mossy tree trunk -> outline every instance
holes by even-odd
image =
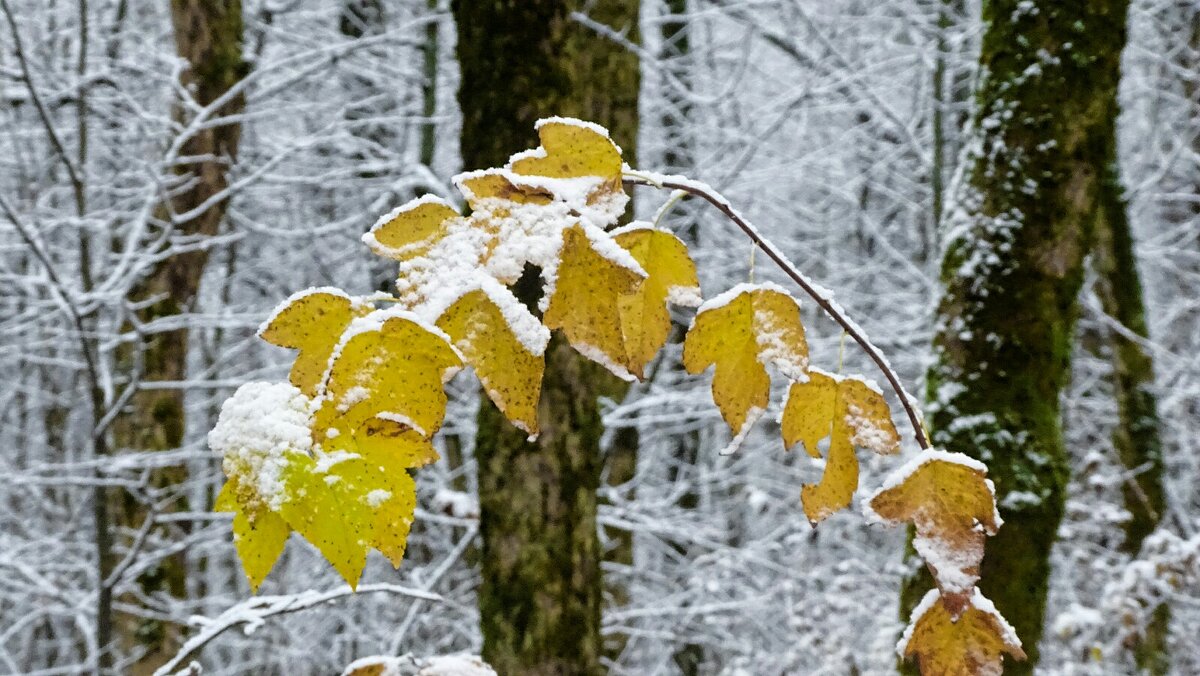
[[[171,0],[171,11],[177,54],[191,65],[182,78],[198,105],[212,104],[244,76],[248,67],[243,57],[243,20],[241,0]],[[181,147],[180,157],[195,158],[177,172],[188,181],[158,211],[163,221],[172,221],[174,236],[209,237],[217,234],[228,204],[220,195],[229,185],[228,171],[236,158],[241,129],[237,120],[198,131]],[[144,390],[133,396],[128,410],[114,426],[114,437],[119,447],[151,451],[176,449],[181,445],[185,429],[184,392],[176,386]],[[188,312],[197,294],[207,259],[206,249],[179,252],[160,262],[133,292],[133,298],[150,302],[137,313],[140,324]],[[139,346],[143,381],[183,381],[187,378],[188,331],[181,329],[145,334]],[[129,618],[120,624],[124,646],[140,656],[129,673],[149,674],[173,654],[182,630],[156,620]],[[143,496],[124,492],[118,505],[123,525],[135,531],[151,515],[149,501],[159,504],[157,509],[187,509],[181,486],[187,475],[182,467],[155,471]],[[142,573],[138,581],[143,595],[184,595],[186,568],[180,554],[164,560]],[[239,94],[211,114],[209,119],[238,115],[245,105]],[[176,114],[182,118],[187,107],[179,106]],[[167,536],[178,540],[179,532]]]
[[[1031,673],[1038,660],[1050,568],[1049,555],[1062,514],[1069,469],[1060,422],[1059,395],[1067,379],[1085,255],[1091,250],[1094,226],[1101,203],[1113,123],[1116,116],[1120,58],[1126,37],[1127,0],[1067,0],[1051,3],[992,0],[984,4],[985,31],[980,58],[983,75],[977,98],[977,122],[965,179],[956,194],[958,211],[948,234],[942,269],[945,292],[939,306],[934,344],[936,361],[927,376],[934,444],[987,462],[1006,524],[987,544],[980,587],[1015,627],[1030,658],[1024,663],[1006,662],[1006,673]],[[928,584],[919,577],[905,586],[901,609],[907,615]]]
[[[601,475],[601,423],[597,399],[605,385],[599,368],[574,354],[559,335],[548,346],[539,421],[542,432],[535,442],[508,423],[486,397],[482,397],[476,446],[480,494],[482,549],[481,624],[484,637],[483,656],[501,675],[600,674],[601,549],[597,529],[597,491]],[[459,100],[463,115],[461,150],[465,169],[501,166],[512,153],[538,145],[533,123],[542,116],[563,115],[588,119],[608,127],[631,162],[636,138],[639,76],[636,57],[569,18],[584,3],[565,0],[453,0],[452,9],[457,25],[461,80]],[[589,17],[616,28],[637,28],[637,0],[601,0],[586,4]],[[516,288],[523,301],[532,305],[539,290],[532,270]]]

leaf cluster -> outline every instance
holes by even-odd
[[[620,150],[596,124],[553,117],[538,124],[540,147],[514,155],[504,167],[468,172],[453,179],[465,202],[464,212],[437,196],[416,198],[381,219],[362,237],[369,249],[398,263],[395,295],[351,296],[337,289],[308,289],[285,301],[259,331],[263,340],[298,351],[287,384],[249,384],[227,403],[209,442],[225,456],[226,483],[216,509],[233,512],[235,542],[252,586],[258,588],[293,529],[318,548],[350,585],[356,584],[371,548],[399,566],[416,504],[411,471],[438,458],[431,441],[446,413],[445,381],[464,366],[472,368],[487,394],[512,424],[533,436],[539,433],[540,392],[550,331],[559,331],[576,351],[624,379],[640,379],[671,333],[670,305],[699,307],[683,342],[683,366],[694,375],[713,367],[712,397],[733,435],[732,452],[770,406],[771,371],[788,382],[780,423],[785,446],[801,443],[809,455],[825,463],[822,480],[800,490],[804,509],[813,526],[851,504],[859,483],[857,448],[892,456],[902,446],[884,395],[871,381],[811,367],[798,299],[774,284],[741,284],[703,303],[695,266],[682,240],[646,222],[617,227],[628,201]],[[927,450],[896,473],[865,503],[865,512],[879,522],[915,525],[917,551],[924,557],[940,586],[915,616],[901,650],[934,674],[955,650],[997,667],[1002,651],[1020,657],[1019,641],[976,589],[984,539],[1001,525],[985,467],[961,456]],[[512,288],[531,267],[540,275],[537,304],[521,302]]]

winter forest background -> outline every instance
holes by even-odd
[[[223,43],[195,30],[203,0],[0,0],[0,470],[0,674],[74,674],[97,669],[97,599],[111,593],[116,670],[136,673],[147,644],[168,656],[218,618],[255,619],[252,633],[233,626],[192,654],[208,674],[332,674],[364,655],[480,651],[478,509],[474,446],[478,389],[468,374],[455,379],[439,463],[418,472],[418,521],[399,572],[374,557],[355,596],[307,543],[295,538],[259,594],[298,595],[292,605],[254,606],[230,540],[228,515],[210,513],[222,468],[204,440],[224,399],[244,381],[285,379],[291,354],[260,341],[254,331],[278,302],[304,287],[330,285],[364,293],[390,284],[395,264],[370,255],[358,238],[379,216],[424,191],[458,199],[447,179],[463,167],[461,97],[502,98],[517,78],[497,63],[495,79],[460,91],[460,54],[502,60],[455,46],[459,37],[507,28],[488,24],[455,28],[464,7],[434,0],[244,0],[238,36]],[[942,250],[971,132],[984,14],[975,0],[594,0],[568,3],[571,28],[635,65],[635,166],[690,175],[714,185],[852,312],[917,393],[931,364]],[[1119,163],[1145,298],[1148,340],[1106,310],[1103,271],[1089,265],[1062,412],[1071,469],[1065,513],[1054,548],[1039,674],[1134,674],[1133,649],[1163,603],[1170,607],[1170,673],[1200,674],[1200,503],[1200,147],[1200,5],[1193,0],[1131,0],[1120,84]],[[800,507],[798,489],[822,470],[800,452],[783,452],[774,423],[761,424],[735,456],[718,454],[729,436],[711,402],[707,379],[682,373],[677,342],[649,380],[601,401],[608,452],[601,491],[606,667],[623,674],[845,674],[894,672],[905,533],[868,526],[852,511],[811,528]],[[1153,359],[1167,508],[1136,556],[1119,546],[1129,514],[1121,487],[1147,468],[1123,465],[1114,442],[1116,337],[1125,337]],[[707,294],[775,274],[716,211],[685,200],[662,223],[689,240]],[[810,306],[805,315],[813,354],[837,364],[842,333]],[[666,195],[638,190],[636,216],[651,219]],[[847,346],[844,369],[873,374],[861,354]],[[863,485],[875,485],[891,463],[865,462]],[[633,438],[633,470],[616,462]],[[421,601],[395,585],[440,596]],[[329,603],[303,593],[331,592]]]

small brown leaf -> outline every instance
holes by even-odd
[[[938,602],[938,591],[934,589],[929,591],[913,613],[913,617],[907,630],[897,646],[897,652],[906,659],[915,657],[922,674],[928,676],[1001,676],[1003,655],[1007,654],[1019,661],[1027,659],[1015,632],[994,607],[978,590],[974,591],[964,612],[956,621],[950,614],[943,603]]]

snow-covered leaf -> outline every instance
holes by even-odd
[[[543,318],[548,329],[561,329],[573,347],[583,355],[603,365],[618,376],[630,377],[623,365],[626,361],[626,350],[620,310],[620,298],[634,293],[644,279],[644,274],[630,258],[633,269],[618,257],[614,257],[609,249],[628,255],[601,232],[590,236],[584,226],[576,225],[564,231],[561,259],[556,271],[556,282]]]
[[[994,607],[978,590],[974,590],[961,616],[955,619],[939,600],[937,589],[929,591],[915,610],[909,626],[897,646],[897,651],[902,658],[915,658],[923,676],[1001,676],[1003,655],[1008,655],[1018,660],[1024,660],[1026,656],[1014,631]]]
[[[507,290],[499,289],[490,294],[482,290],[470,291],[450,305],[437,320],[437,325],[446,332],[465,359],[474,369],[488,395],[509,420],[531,435],[538,432],[537,407],[540,395],[544,364],[543,354],[549,334]],[[493,299],[493,294],[506,294],[501,302],[513,312],[524,313],[511,322]]]
[[[957,617],[971,599],[984,553],[984,540],[996,533],[1002,522],[996,509],[994,491],[983,464],[964,455],[928,449],[885,479],[884,486],[867,501],[864,510],[869,517],[893,524],[912,523],[916,532],[913,545],[926,562],[940,589],[943,601],[953,617]]]

